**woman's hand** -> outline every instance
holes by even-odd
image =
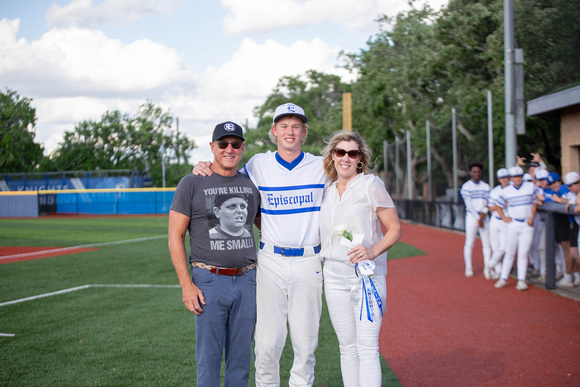
[[[374,253],[372,249],[368,249],[364,246],[363,245],[359,245],[348,252],[349,259],[351,263],[355,264],[364,260],[370,260],[374,259],[377,255]]]

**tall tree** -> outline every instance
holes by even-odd
[[[188,167],[186,153],[196,145],[184,135],[178,133],[172,128],[173,118],[169,112],[165,112],[162,108],[151,103],[147,102],[140,107],[136,116],[132,118],[129,114],[116,111],[108,111],[103,114],[100,121],[84,121],[78,124],[73,132],[66,132],[63,141],[50,157],[57,170],[130,169],[136,169],[142,172],[152,171],[153,180],[156,185],[161,185],[161,172],[157,173],[157,169],[161,169],[161,146],[165,149],[164,154],[169,165],[179,163],[181,158]]]
[[[34,170],[43,157],[43,147],[34,142],[35,135],[36,113],[35,109],[29,105],[32,100],[28,98],[21,98],[18,92],[8,89],[4,92],[0,92],[0,171],[4,173],[19,172],[29,172]]]

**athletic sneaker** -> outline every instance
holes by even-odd
[[[528,286],[525,281],[518,281],[516,287],[516,289],[521,291],[526,290],[528,290]]]
[[[556,284],[557,287],[573,287],[574,285],[574,283],[570,281],[565,277],[565,276],[561,278]]]
[[[501,279],[499,279],[497,283],[494,286],[494,287],[499,289],[500,288],[505,288],[507,284],[507,282],[505,280]]]
[[[575,272],[577,273],[574,273],[574,285],[576,286],[580,286],[580,274],[579,272]]]
[[[545,276],[541,275],[534,279],[534,280],[541,283],[545,283],[546,281]]]
[[[473,277],[473,271],[470,270],[466,270],[465,272],[465,276],[468,277]]]
[[[495,273],[495,272],[491,275],[491,279],[494,280],[498,280],[500,278],[500,274],[499,273]]]
[[[488,280],[491,278],[490,273],[490,271],[488,267],[485,267],[483,272],[484,274],[485,279]]]

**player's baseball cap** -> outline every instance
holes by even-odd
[[[525,173],[523,176],[523,180],[525,181],[529,181],[529,182],[533,181],[533,177],[529,173]]]
[[[565,175],[564,182],[566,186],[572,185],[580,181],[580,176],[578,173],[574,172],[570,172]]]
[[[550,173],[547,179],[548,179],[548,182],[550,185],[556,182],[561,180],[561,178],[559,174],[555,172],[551,172],[553,173]]]
[[[497,170],[497,177],[498,179],[501,178],[509,177],[509,171],[505,168],[501,168]]]
[[[535,171],[535,176],[536,180],[543,180],[548,178],[549,174],[550,173],[546,170],[544,169],[540,169]]]
[[[226,122],[218,124],[213,131],[212,142],[216,141],[224,137],[229,136],[236,136],[242,139],[242,141],[245,141],[243,134],[243,130],[241,126],[235,123],[230,121],[226,121]]]
[[[522,168],[518,166],[514,166],[514,167],[509,168],[509,175],[512,177],[523,176],[524,174],[524,172]]]
[[[305,114],[303,109],[299,106],[292,103],[285,103],[285,104],[278,106],[275,111],[273,118],[273,123],[274,123],[284,116],[296,116],[301,119],[304,123],[308,123],[308,119]]]

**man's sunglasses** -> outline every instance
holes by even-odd
[[[231,145],[233,149],[240,149],[243,143],[242,141],[234,141],[230,142],[226,141],[217,141],[218,148],[221,149],[225,149],[229,146],[227,145]]]
[[[335,155],[338,157],[343,157],[347,154],[351,159],[355,159],[362,153],[358,150],[353,150],[347,151],[339,148],[335,148],[334,151]]]

